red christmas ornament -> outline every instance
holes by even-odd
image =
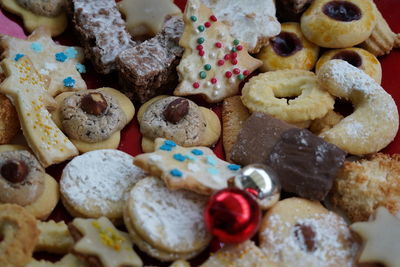
[[[258,229],[261,218],[261,213],[257,202],[253,196],[246,191],[236,188],[226,188],[215,193],[209,200],[205,209],[204,215],[206,225],[211,234],[219,238],[220,241],[226,243],[240,243],[252,237]]]

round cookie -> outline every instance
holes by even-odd
[[[159,250],[172,253],[185,254],[203,250],[209,243],[211,236],[207,231],[202,214],[207,200],[207,198],[192,192],[183,190],[170,191],[159,178],[149,177],[138,182],[132,189],[129,195],[127,206],[127,214],[134,230],[145,242]]]
[[[74,217],[96,218],[104,216],[115,222],[119,222],[122,217],[122,207],[127,197],[128,190],[140,179],[145,175],[141,169],[133,165],[133,157],[121,151],[109,149],[88,152],[75,158],[67,164],[63,171],[60,183],[60,188],[63,204]]]
[[[22,207],[14,204],[0,204],[0,235],[1,239],[0,246],[0,266],[24,266],[31,261],[33,251],[39,236],[39,231],[36,224],[36,219]]]
[[[299,198],[289,198],[279,202],[267,212],[262,221],[260,229],[260,248],[265,252],[269,259],[280,266],[296,266],[300,261],[302,266],[354,266],[358,250],[358,246],[353,237],[344,219],[336,214],[325,209],[319,202],[315,202]]]
[[[343,49],[332,50],[328,51],[321,56],[316,65],[316,74],[324,63],[332,59],[340,59],[346,61],[352,65],[362,70],[374,79],[377,83],[381,84],[382,74],[382,70],[381,65],[377,58],[372,54],[365,50],[360,48],[347,48]]]
[[[261,49],[260,53],[257,56],[258,59],[262,60],[263,64],[259,69],[263,72],[286,69],[295,69],[312,70],[318,58],[319,51],[319,47],[306,39],[301,31],[300,24],[292,22],[290,23],[283,23],[281,26],[282,29],[280,34],[272,38],[269,45]]]
[[[24,8],[38,15],[50,17],[53,17],[58,15],[63,12],[64,9],[66,5],[66,0],[16,0],[17,3]]]
[[[351,47],[363,42],[370,36],[376,24],[376,11],[373,2],[368,0],[346,0],[342,1],[336,0],[315,0],[307,10],[303,14],[301,18],[301,28],[303,33],[308,40],[322,47],[333,48],[342,48]]]
[[[20,128],[20,126],[17,112],[15,108],[11,102],[5,95],[1,94],[0,95],[0,145],[9,143],[12,139],[18,132]]]

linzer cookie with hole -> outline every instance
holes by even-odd
[[[302,266],[343,266],[350,267],[356,264],[358,250],[358,246],[351,232],[343,218],[332,212],[324,208],[319,202],[315,202],[298,198],[289,198],[279,202],[268,211],[264,217],[261,224],[259,236],[260,240],[260,247],[268,259],[280,266],[294,266],[300,262]]]
[[[116,65],[115,61],[117,56],[123,51],[129,48],[134,44],[131,40],[130,36],[126,29],[125,24],[117,8],[115,1],[103,0],[92,1],[90,0],[72,0],[73,12],[73,21],[75,29],[85,50],[86,56],[90,58],[97,72],[104,74],[110,73],[112,71],[116,70]]]
[[[122,91],[133,101],[141,103],[141,104],[158,95],[167,93],[171,90],[176,87],[178,78],[176,72],[176,66],[178,65],[183,53],[183,48],[178,45],[183,31],[183,22],[181,16],[173,16],[166,19],[165,23],[161,32],[151,39],[135,46],[120,53],[117,58],[117,66],[119,74],[119,81],[122,86]]]
[[[228,26],[218,20],[211,10],[202,4],[200,0],[188,0],[184,14],[185,30],[179,43],[185,50],[183,57],[177,68],[180,79],[180,83],[173,93],[178,96],[201,95],[207,102],[214,103],[219,102],[230,96],[236,95],[239,91],[239,85],[252,71],[261,66],[261,62],[248,54],[246,47],[241,41],[232,37]]]

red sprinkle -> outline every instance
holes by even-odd
[[[241,71],[239,70],[241,69],[235,68],[234,67],[233,72],[235,75],[240,74]]]
[[[236,45],[236,49],[239,51],[240,51],[244,48],[243,47],[242,45],[238,45],[237,47]]]
[[[228,71],[225,73],[225,77],[228,78],[232,77],[232,72]]]
[[[231,56],[228,54],[227,53],[224,57],[225,60],[230,60]]]
[[[196,49],[199,50],[203,50],[203,46],[199,44],[199,45],[196,46]]]
[[[204,50],[199,50],[199,54],[198,52],[199,56],[202,56],[200,57],[204,56],[205,53]]]
[[[235,65],[238,63],[238,60],[236,59],[232,59],[231,62],[234,66]]]
[[[217,21],[217,17],[215,15],[211,15],[213,16],[210,16],[210,20],[216,22]]]
[[[212,85],[213,84],[217,83],[217,79],[216,78],[212,78],[211,81]]]
[[[237,53],[236,52],[232,52],[231,55],[231,56],[233,59],[237,58]]]
[[[204,26],[207,28],[209,28],[211,25],[211,23],[209,22],[205,22]]]
[[[248,76],[250,74],[249,70],[245,70],[244,72],[243,70],[243,74],[246,76]]]
[[[193,85],[194,88],[196,89],[200,87],[200,84],[198,82],[194,82]]]
[[[221,48],[222,47],[222,43],[220,42],[216,42],[215,45],[217,48]]]
[[[218,60],[217,64],[219,65],[217,66],[221,66],[224,65],[225,61],[223,60]]]

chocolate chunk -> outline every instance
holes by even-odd
[[[276,54],[277,54],[283,57],[287,57],[292,55],[303,48],[302,42],[301,41],[297,36],[296,34],[289,32],[281,32],[280,34],[272,38],[270,42],[272,47]]]
[[[102,94],[100,93],[89,93],[82,98],[81,103],[81,109],[85,112],[92,115],[98,116],[104,113],[108,106],[108,104],[106,100]]]
[[[285,122],[263,113],[254,112],[244,123],[235,143],[232,148],[231,155],[231,159],[235,162],[243,166],[255,163],[266,163],[269,155],[276,142],[279,140],[282,134],[289,129],[294,128],[295,127]]]
[[[1,175],[7,180],[12,183],[18,183],[23,182],[29,172],[28,167],[23,161],[15,160],[11,160],[7,162],[1,167]]]
[[[321,200],[325,198],[332,186],[333,181],[339,169],[343,164],[345,159],[346,153],[334,145],[326,142],[321,138],[314,135],[308,130],[295,128],[287,130],[282,134],[281,138],[274,146],[269,156],[268,163],[276,172],[280,180],[283,190],[289,192],[294,193],[302,197],[314,200]]]
[[[333,1],[326,3],[322,9],[324,14],[333,19],[339,21],[349,22],[351,21],[360,20],[362,16],[362,13],[359,7],[352,3],[348,1]]]
[[[305,247],[308,252],[312,252],[316,250],[316,246],[315,241],[316,234],[312,228],[312,227],[307,225],[301,224],[296,224],[294,233],[297,240]]]

